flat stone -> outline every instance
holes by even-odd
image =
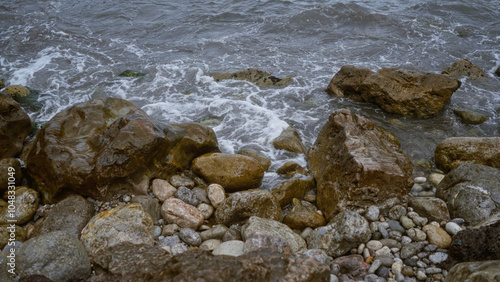
[[[450,215],[446,203],[442,200],[438,198],[430,197],[414,197],[409,199],[409,206],[413,208],[415,212],[422,216],[427,218],[432,221],[450,221]]]
[[[423,242],[414,242],[416,243],[412,243],[402,246],[401,251],[401,258],[403,259],[407,259],[413,256],[418,253],[425,247],[425,243]]]
[[[235,256],[239,256],[244,254],[244,247],[245,243],[243,241],[233,240],[231,241],[227,241],[220,244],[213,252],[214,255],[222,255]]]
[[[435,186],[439,185],[439,184],[445,176],[444,174],[438,173],[432,173],[429,177],[431,183],[435,185]]]
[[[400,221],[393,220],[389,220],[387,221],[389,224],[389,228],[393,231],[399,231],[397,232],[404,233],[406,231],[404,227],[398,222]]]

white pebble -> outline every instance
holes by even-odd
[[[427,181],[426,177],[417,177],[414,179],[415,183],[420,183],[418,184],[425,183]]]
[[[391,253],[391,249],[390,251],[389,247],[385,246],[384,247],[380,249],[375,252],[376,256],[386,255],[390,255]]]
[[[455,235],[460,231],[463,229],[456,223],[454,222],[449,222],[447,223],[446,224],[445,229],[451,236]]]
[[[376,259],[375,262],[374,260],[368,271],[368,273],[372,274],[375,273],[382,264],[380,260]]]
[[[362,254],[364,249],[365,249],[365,244],[361,243],[363,244],[360,244],[357,250],[358,255],[359,254]]]
[[[363,251],[363,256],[366,260],[370,255],[370,252],[368,248],[365,248]]]
[[[366,247],[370,249],[375,251],[380,250],[383,246],[383,245],[380,241],[376,240],[372,240],[366,243]]]
[[[416,275],[417,279],[420,280],[425,280],[427,279],[427,275],[423,272],[422,271],[418,271]]]
[[[445,176],[445,175],[438,173],[433,173],[428,177],[430,178],[430,182],[435,185],[437,186],[443,179]]]

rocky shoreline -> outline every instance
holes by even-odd
[[[288,128],[272,143],[275,148],[306,156],[308,167],[289,161],[276,171],[286,181],[270,190],[261,189],[262,179],[272,162],[257,151],[247,150],[234,154],[220,153],[216,135],[210,127],[196,123],[170,124],[155,120],[127,100],[112,98],[100,98],[77,104],[59,113],[28,139],[33,127],[23,108],[30,89],[20,86],[9,86],[0,93],[0,132],[2,143],[0,154],[0,191],[5,194],[0,203],[0,281],[297,281],[459,281],[465,279],[493,281],[500,279],[500,137],[477,138],[457,137],[444,140],[435,149],[435,169],[424,175],[415,175],[412,160],[404,154],[396,137],[370,120],[347,109],[332,113],[311,148],[306,149],[296,129]],[[385,111],[410,117],[429,118],[441,111],[453,93],[461,84],[457,77],[481,78],[482,70],[466,60],[459,60],[440,75],[392,68],[375,71],[345,65],[333,78],[327,89],[328,94],[376,104]],[[291,78],[280,79],[258,70],[250,69],[242,72],[215,75],[213,79],[247,79],[263,87],[278,87],[289,82]],[[9,273],[8,256],[15,252],[15,276]],[[14,212],[8,205],[13,196],[16,202]],[[9,179],[9,171],[14,171],[15,179]]]

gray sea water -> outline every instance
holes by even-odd
[[[305,157],[273,149],[272,140],[290,124],[298,130],[306,146],[312,145],[329,115],[341,108],[348,108],[371,119],[379,125],[393,132],[400,141],[404,152],[414,160],[432,161],[435,146],[445,138],[455,136],[499,136],[500,79],[493,74],[500,65],[500,0],[429,1],[419,0],[396,1],[342,0],[338,1],[254,0],[225,0],[215,1],[179,0],[175,1],[141,0],[122,1],[0,0],[0,78],[4,78],[7,85],[20,84],[40,91],[41,110],[28,113],[35,121],[45,121],[66,107],[96,97],[110,96],[128,99],[156,118],[169,122],[203,121],[213,126],[223,152],[232,153],[244,148],[256,148],[274,161],[263,186],[272,186],[276,176],[272,171],[289,159],[306,166]],[[441,114],[429,119],[405,118],[385,113],[374,105],[328,96],[324,91],[333,75],[344,65],[350,64],[375,70],[385,67],[403,67],[430,72],[439,72],[460,58],[467,58],[486,72],[488,77],[481,79],[462,79],[462,85]],[[210,75],[217,73],[239,71],[248,68],[258,68],[279,77],[291,76],[294,80],[284,88],[260,88],[250,82],[229,80],[216,83]],[[491,117],[482,125],[464,125],[453,113],[453,107],[466,107],[484,112]],[[125,68],[147,73],[143,78],[129,78],[118,76]]]

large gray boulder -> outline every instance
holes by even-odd
[[[346,97],[359,101],[364,101],[373,103],[377,105],[387,112],[407,116],[424,118],[433,116],[440,112],[452,95],[461,85],[460,81],[447,75],[431,73],[427,73],[397,68],[385,68],[375,72],[362,68],[358,68],[354,66],[343,66],[339,71],[332,79],[326,91],[333,96]]]
[[[470,163],[481,164],[498,168],[500,168],[500,137],[453,137],[445,140],[438,144],[435,150],[435,157],[436,165],[441,169],[447,172],[455,168],[464,163]]]
[[[195,157],[218,149],[215,135],[212,129],[198,124],[167,124],[150,119],[144,112],[126,100],[115,98],[100,98],[77,104],[57,114],[39,131],[27,159],[27,167],[30,175],[43,195],[45,202],[56,202],[57,195],[69,189],[82,195],[104,200],[119,192],[126,193],[147,194],[150,179],[158,178],[167,179],[177,172],[187,170]]]
[[[500,281],[500,260],[488,260],[490,261],[466,262],[455,265],[448,273],[448,276],[446,277],[445,282],[466,281]]]
[[[91,276],[91,263],[84,246],[77,238],[63,231],[54,231],[26,241],[19,249],[16,257],[18,273],[21,278],[25,276],[34,275],[42,275],[54,281],[75,281],[84,280]]]
[[[448,209],[452,218],[464,218],[469,225],[475,225],[487,218],[499,212],[500,212],[500,169],[477,164],[464,163],[448,173],[438,186],[436,191],[436,195],[447,203]]]
[[[337,213],[349,207],[363,207],[382,204],[386,201],[395,198],[401,199],[408,194],[413,184],[413,166],[411,160],[401,151],[399,143],[395,137],[385,130],[377,126],[370,120],[343,108],[330,116],[328,121],[321,131],[316,141],[308,153],[308,161],[310,172],[317,181],[317,200],[318,206],[328,220]]]

